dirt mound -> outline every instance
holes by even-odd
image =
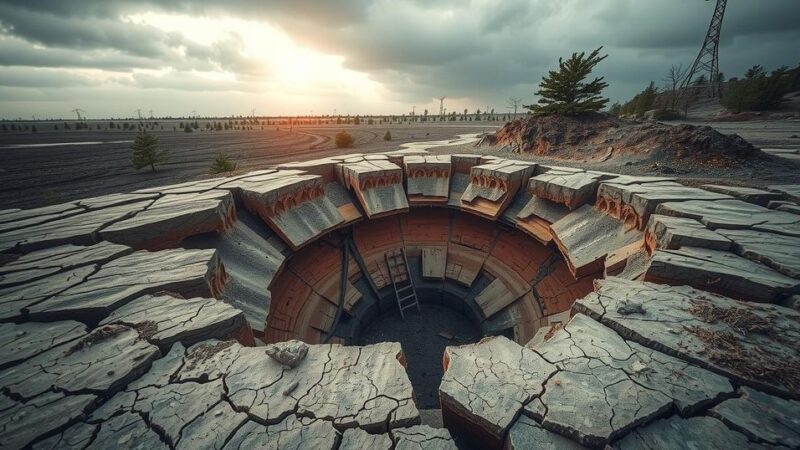
[[[497,145],[510,147],[512,151],[572,160],[605,160],[622,156],[685,161],[694,164],[732,164],[767,156],[762,152],[737,135],[725,135],[709,127],[682,124],[674,126],[655,122],[643,122],[620,119],[607,114],[592,113],[572,116],[556,115],[518,119],[507,124],[497,132],[493,139],[486,140]]]

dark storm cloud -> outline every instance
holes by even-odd
[[[500,102],[509,95],[524,96],[530,102],[535,85],[560,56],[604,45],[609,57],[597,69],[611,83],[607,94],[620,101],[653,80],[658,85],[670,64],[690,64],[700,45],[714,7],[714,1],[688,0],[469,0],[418,0],[401,2],[389,0],[176,1],[148,0],[84,0],[78,3],[59,0],[0,0],[0,23],[6,34],[14,37],[14,48],[0,48],[0,66],[91,67],[107,70],[168,67],[183,71],[218,69],[233,72],[241,82],[235,89],[258,89],[258,83],[247,83],[250,78],[268,76],[262,67],[244,56],[242,38],[233,33],[209,46],[198,45],[179,33],[165,33],[150,26],[124,20],[125,15],[153,11],[209,17],[230,17],[267,22],[284,30],[296,41],[325,53],[343,56],[346,67],[368,73],[372,79],[384,83],[398,100],[425,101],[439,95]],[[796,42],[800,41],[800,1],[796,0],[729,1],[723,28],[721,67],[730,77],[757,63],[770,67],[800,62]],[[133,81],[143,86],[181,89],[194,90],[215,84],[203,80],[141,76]],[[46,47],[27,53],[20,42]]]

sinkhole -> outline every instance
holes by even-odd
[[[486,336],[503,335],[523,345],[532,339],[538,330],[568,321],[571,303],[593,291],[593,280],[601,276],[602,272],[575,277],[554,244],[541,242],[523,231],[474,214],[442,208],[413,208],[408,212],[360,222],[332,232],[293,253],[274,277],[270,286],[271,299],[264,337],[266,343],[298,339],[310,343],[338,343],[344,345],[365,345],[381,342],[400,342],[403,349],[407,373],[415,390],[419,409],[439,408],[438,389],[443,373],[442,357],[446,346],[473,343]],[[389,256],[401,255],[405,272],[419,303],[420,311],[413,307],[404,310],[404,317],[400,316],[398,300],[409,292],[393,273]]]

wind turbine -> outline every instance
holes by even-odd
[[[78,118],[78,121],[83,121],[84,119],[82,118],[80,113],[85,111],[81,109],[77,108],[76,108],[71,111],[76,113]]]

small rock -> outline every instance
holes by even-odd
[[[292,340],[284,342],[271,344],[266,347],[266,354],[279,363],[292,368],[296,367],[305,357],[308,351],[308,345],[302,341],[296,340]]]
[[[299,385],[297,381],[295,381],[285,389],[282,393],[284,396],[288,396],[297,389],[298,385]]]
[[[641,303],[637,303],[626,301],[622,301],[619,307],[617,308],[617,312],[622,315],[625,316],[633,314],[645,314],[645,311]]]

